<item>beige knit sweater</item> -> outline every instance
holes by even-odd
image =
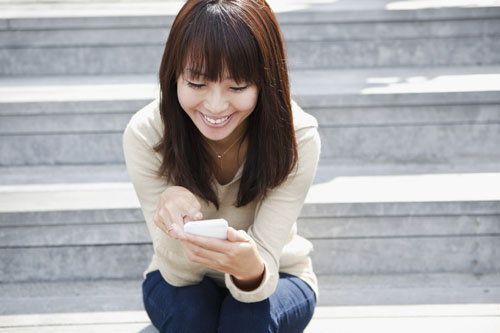
[[[226,286],[234,298],[243,302],[256,302],[266,299],[275,291],[279,278],[279,272],[289,273],[303,279],[314,291],[318,297],[317,278],[313,271],[312,264],[309,254],[312,250],[312,245],[308,240],[297,235],[297,219],[315,174],[320,152],[320,142],[316,119],[302,110],[293,102],[293,116],[299,156],[298,168],[278,187],[270,191],[262,202],[254,201],[243,207],[236,208],[233,204],[236,200],[243,168],[242,164],[232,181],[225,185],[216,184],[216,191],[221,206],[218,211],[212,203],[207,203],[199,198],[204,219],[225,218],[233,228],[246,230],[256,243],[260,254],[265,263],[265,274],[259,287],[251,291],[243,291],[235,285],[229,274],[214,270],[188,260],[184,254],[180,242],[169,237],[155,225],[152,219],[155,212],[160,194],[171,185],[156,175],[163,157],[151,149],[162,138],[162,122],[159,110],[159,100],[157,99],[140,110],[132,117],[124,132],[123,145],[127,169],[139,200],[153,244],[154,252],[151,263],[143,275],[158,269],[165,280],[173,286],[185,286],[199,283],[205,275],[214,279],[219,286]]]

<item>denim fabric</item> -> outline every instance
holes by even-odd
[[[249,332],[253,333],[276,332],[284,333],[293,332],[302,332],[312,318],[316,303],[316,298],[314,292],[304,281],[297,277],[286,273],[280,273],[280,278],[276,291],[267,299],[259,302],[251,303],[240,302],[232,297],[227,288],[217,286],[212,279],[205,277],[200,284],[183,287],[177,287],[167,284],[158,270],[148,273],[142,285],[144,306],[153,324],[160,332],[192,333],[203,332],[237,332],[242,333]]]

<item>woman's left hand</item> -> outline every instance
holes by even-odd
[[[227,240],[222,240],[213,238],[198,236],[191,234],[185,232],[186,240],[182,240],[184,251],[189,260],[219,271],[227,273],[233,276],[237,286],[245,290],[250,290],[255,289],[260,283],[265,270],[264,262],[259,254],[254,240],[243,230],[238,231],[231,227],[227,228]]]

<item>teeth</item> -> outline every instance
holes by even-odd
[[[209,122],[213,124],[219,124],[224,122],[225,121],[230,117],[228,116],[226,116],[226,117],[215,120],[216,119],[208,118],[207,116],[203,115],[205,119]]]

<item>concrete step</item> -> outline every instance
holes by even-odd
[[[389,333],[394,333],[403,331],[413,333],[425,331],[426,332],[467,333],[478,329],[483,333],[497,333],[500,323],[495,311],[499,307],[495,305],[457,305],[450,306],[440,305],[438,306],[418,306],[396,307],[392,306],[384,307],[317,307],[312,320],[304,332],[309,333],[328,333],[333,330],[343,332],[360,333],[372,330],[382,330]],[[70,332],[74,333],[93,332],[108,332],[159,333],[150,323],[145,312],[111,312],[107,313],[78,314],[74,316],[64,314],[68,319],[73,320],[78,324],[63,324],[68,322],[59,315],[48,315],[44,316],[28,315],[15,316],[14,319],[19,326],[6,326],[6,328],[0,328],[0,332],[23,332],[27,333],[44,332]],[[12,316],[5,317],[10,321]],[[474,314],[466,313],[473,310]],[[395,310],[399,315],[394,315]]]
[[[402,7],[385,0],[327,3],[310,3],[299,1],[287,5],[276,1],[276,10],[287,44],[290,66],[295,69],[411,66],[416,67],[454,65],[491,65],[500,63],[498,48],[500,44],[500,9],[498,0],[479,3],[471,1],[465,2],[471,8],[463,8],[464,1],[449,1],[449,5],[444,8],[424,4],[419,7]],[[152,73],[157,71],[170,26],[182,2],[150,3],[102,4],[43,4],[0,7],[3,11],[0,21],[0,74],[12,76],[22,75]]]
[[[92,183],[121,183],[130,181],[125,164],[109,164],[105,165],[74,165],[22,166],[0,167],[0,185],[16,185]],[[481,164],[477,164],[477,160],[463,161],[456,164],[447,163],[421,164],[387,164],[365,163],[357,165],[342,164],[325,159],[321,159],[313,183],[318,184],[328,182],[337,177],[350,176],[348,177],[369,176],[422,175],[444,174],[448,173],[455,174],[494,173],[500,171],[500,161],[481,161]]]
[[[311,240],[315,248],[312,257],[318,275],[361,275],[454,273],[463,274],[489,274],[500,272],[500,267],[496,259],[500,252],[500,177],[498,173],[484,174],[392,176],[366,177],[338,177],[329,182],[316,184],[311,189],[299,219],[299,233]],[[0,276],[0,281],[48,281],[81,279],[140,278],[153,253],[147,230],[130,183],[105,183],[101,184],[65,184],[13,185],[0,187],[0,257],[6,265]]]
[[[499,163],[500,157],[495,144],[499,140],[500,108],[500,67],[483,67],[406,69],[402,68],[362,70],[314,71],[295,71],[291,73],[293,96],[305,110],[318,117],[323,144],[322,158],[333,164],[353,166],[370,164],[415,165],[450,165]],[[152,75],[122,76],[16,78],[3,78],[0,82],[0,166],[73,164],[123,164],[121,133],[132,114],[158,96],[158,85]]]
[[[132,280],[103,280],[42,282],[0,284],[2,303],[9,306],[2,306],[0,315],[37,314],[65,313],[69,316],[73,313],[89,312],[124,311],[144,310],[142,299],[141,278]]]
[[[475,276],[462,274],[439,274],[425,275],[412,274],[408,275],[350,276],[319,276],[320,295],[318,305],[322,307],[329,306],[375,306],[431,304],[494,304],[500,301],[500,281],[498,275]],[[106,312],[110,314],[128,311],[143,311],[141,283],[143,279],[122,280],[71,281],[16,283],[4,283],[0,285],[0,299],[4,305],[0,313],[0,329],[8,324],[15,326],[20,325],[19,316],[24,315],[35,314],[41,317],[31,316],[29,325],[49,323],[43,320],[45,314],[60,316],[59,320],[78,324],[78,319],[70,319],[84,312],[89,314]]]
[[[467,274],[439,273],[429,274],[353,275],[319,275],[320,295],[320,305],[326,305],[359,306],[429,304],[483,304],[500,303],[500,279],[498,274],[471,275]]]
[[[143,308],[139,280],[117,281],[104,280],[89,282],[16,284],[1,285],[2,304],[8,304],[0,314],[0,332],[128,332],[157,333]],[[445,288],[449,293],[443,299],[436,295],[436,288],[429,287],[411,292],[395,287],[391,288],[386,286],[380,290],[385,296],[379,304],[365,305],[366,297],[359,297],[363,303],[346,306],[333,297],[331,305],[324,305],[323,296],[306,331],[310,333],[329,332],[333,329],[348,332],[358,333],[380,328],[387,332],[423,332],[450,332],[467,333],[478,329],[485,333],[495,333],[500,326],[499,319],[500,308],[498,297],[477,298],[481,293],[473,293],[470,287],[461,289],[449,285]],[[399,301],[408,299],[403,296],[418,294],[421,302],[406,304],[388,302],[387,297],[398,295]],[[482,295],[490,295],[499,290],[490,286]],[[351,283],[351,289],[344,289],[345,294],[358,294]],[[375,286],[370,289],[365,282],[362,288],[364,292],[375,291]],[[454,278],[449,276],[442,279],[450,282]],[[465,277],[454,277],[459,281]],[[386,276],[385,281],[393,281]],[[350,297],[352,301],[357,297]]]
[[[313,12],[277,13],[287,43],[306,42],[334,42],[365,41],[370,39],[401,40],[428,38],[467,38],[481,36],[496,36],[499,32],[498,10],[485,12],[484,8],[446,15],[449,10],[442,10],[446,14],[439,17],[425,15],[418,17],[408,17],[406,12],[399,12],[391,17],[382,15],[377,19],[368,19],[347,20],[343,17],[335,17],[331,12]],[[98,15],[92,19],[88,18],[85,22],[80,18],[71,21],[63,17],[48,21],[38,18],[26,19],[10,18],[11,28],[0,30],[1,34],[4,38],[0,41],[0,47],[9,48],[45,48],[107,45],[114,46],[145,44],[158,45],[165,42],[172,22],[172,16],[150,16],[136,17],[133,23],[121,17],[114,17],[106,25]],[[36,25],[43,29],[35,31],[30,30]],[[356,14],[362,14],[359,9]],[[126,38],[119,38],[126,34]]]
[[[396,3],[390,0],[359,0],[355,1],[335,0],[289,0],[285,2],[281,0],[269,0],[268,2],[275,13],[286,19],[290,17],[299,22],[311,22],[311,17],[317,18],[321,21],[330,18],[345,22],[362,20],[391,19],[402,17],[409,19],[418,19],[420,15],[425,14],[427,18],[441,19],[469,11],[470,8],[476,9],[475,13],[477,17],[496,17],[489,9],[500,7],[498,0],[453,0],[442,2]],[[97,17],[119,17],[123,15],[140,17],[149,15],[154,16],[175,15],[183,4],[183,0],[150,0],[146,1],[134,0],[119,1],[107,0],[84,1],[32,0],[21,0],[13,2],[12,0],[0,0],[1,17],[6,19],[19,18],[59,18],[70,17],[76,19],[72,24],[81,24],[81,18],[93,13]],[[102,20],[101,24],[109,26],[115,24],[114,21]],[[30,26],[31,21],[24,21],[20,23],[23,27]],[[299,16],[295,14],[299,11],[308,13],[308,16]],[[41,22],[52,27],[53,23],[48,20]],[[69,18],[64,24],[71,24]],[[439,11],[443,8],[448,11]]]
[[[128,182],[129,178],[125,164],[110,164],[108,165],[63,165],[41,166],[26,166],[0,167],[0,185],[41,184],[82,183],[91,183],[124,182]]]
[[[314,182],[316,184],[327,182],[337,177],[350,176],[348,177],[367,176],[428,175],[452,173],[450,174],[477,173],[494,173],[500,170],[500,162],[493,160],[481,160],[479,165],[477,160],[471,159],[464,159],[452,161],[449,163],[434,163],[430,164],[414,163],[403,163],[399,164],[389,163],[376,163],[370,162],[355,164],[344,163],[342,165],[340,161],[333,161],[326,159],[322,159],[319,164]],[[15,168],[5,168],[5,170],[13,169]]]
[[[309,333],[315,333],[336,331],[356,333],[360,333],[374,330],[394,333],[403,331],[412,333],[426,331],[424,332],[468,333],[475,330],[479,330],[483,333],[496,333],[500,326],[498,313],[499,309],[498,304],[463,304],[441,305],[376,306],[322,306],[316,307],[313,319],[304,332]],[[0,332],[100,332],[123,332],[158,333],[157,329],[152,326],[145,311],[111,311],[107,312],[79,313],[65,313],[26,315],[10,315],[0,317],[1,322],[5,324],[0,328]]]

